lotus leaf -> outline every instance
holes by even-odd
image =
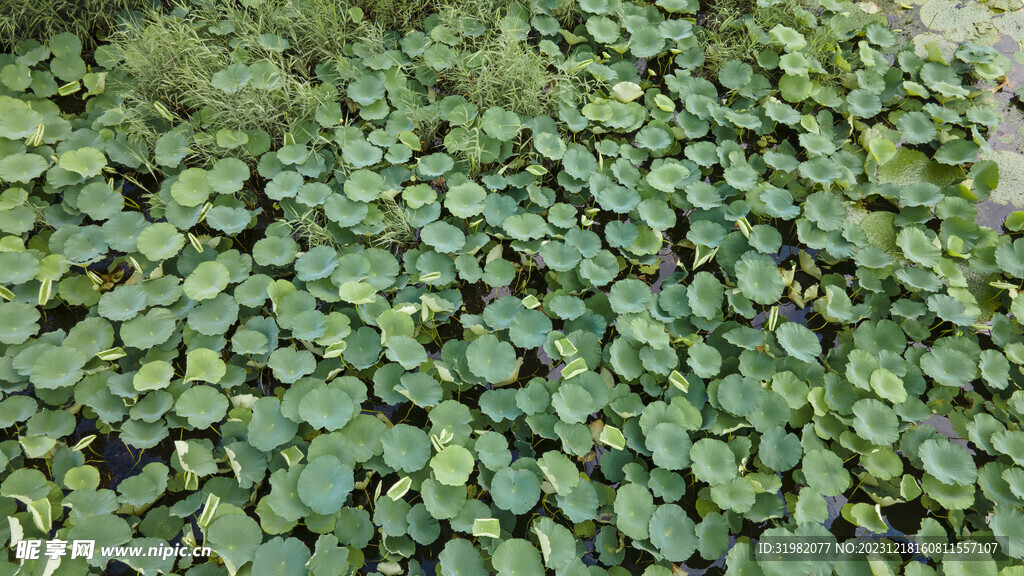
[[[171,195],[175,202],[186,207],[195,207],[205,202],[209,197],[212,191],[211,187],[208,181],[208,174],[206,170],[195,168],[188,168],[179,174],[177,179],[171,186]]]
[[[822,449],[807,452],[801,466],[808,485],[826,496],[834,496],[841,493],[850,486],[850,474],[843,468],[841,459],[833,453]]]
[[[443,550],[438,556],[441,570],[446,574],[462,576],[485,576],[487,572],[479,552],[468,539],[455,538],[446,543]]]
[[[25,153],[13,153],[0,158],[0,179],[8,182],[19,183],[28,183],[43,173],[49,165],[45,158],[35,154]]]
[[[822,350],[817,336],[810,330],[804,326],[796,323],[786,323],[778,328],[777,333],[779,342],[789,355],[808,363],[813,363]]]
[[[253,405],[252,417],[248,424],[248,441],[253,447],[266,452],[271,450],[289,441],[297,429],[297,424],[283,417],[278,400],[273,398],[259,398]]]
[[[535,547],[525,540],[516,538],[512,538],[502,542],[494,552],[492,563],[500,576],[539,576],[545,573],[540,554]]]
[[[312,459],[308,465],[303,469],[298,481],[299,495],[303,502],[318,514],[332,514],[340,510],[354,485],[353,472],[352,468],[341,463],[336,457],[326,455]]]
[[[216,261],[200,263],[193,272],[186,277],[183,286],[184,292],[188,297],[198,301],[213,298],[223,291],[230,281],[230,273],[227,267]]]
[[[137,243],[139,252],[148,259],[154,261],[164,260],[177,255],[185,243],[185,237],[178,232],[172,224],[164,222],[154,224],[144,229],[138,236]]]
[[[952,485],[956,484],[964,486],[973,484],[977,477],[977,469],[973,464],[967,451],[961,446],[951,442],[932,439],[920,444],[919,455],[926,471],[944,484]]]
[[[508,343],[499,341],[494,335],[487,334],[471,342],[467,350],[467,363],[473,374],[491,383],[499,383],[510,377],[515,369],[516,359],[515,349]]]
[[[68,151],[61,155],[58,164],[62,169],[78,174],[83,178],[90,178],[99,175],[101,171],[106,164],[106,159],[102,152],[94,148],[87,147],[77,149]]]
[[[731,480],[737,473],[734,456],[725,443],[718,440],[705,438],[694,443],[689,452],[693,470],[697,478],[712,485],[720,484]]]
[[[617,489],[614,505],[616,520],[616,525],[625,535],[638,540],[647,539],[650,534],[650,524],[657,509],[653,503],[653,497],[647,489],[637,484],[627,484]]]
[[[219,518],[208,526],[207,540],[212,548],[224,561],[229,573],[234,574],[244,565],[254,559],[262,541],[262,531],[256,522],[244,514],[228,514]]]
[[[494,503],[497,507],[515,514],[523,514],[534,508],[541,495],[541,482],[533,472],[523,469],[503,468],[496,473],[491,481],[491,492]]]
[[[1007,0],[956,8],[947,0],[923,2],[927,34],[899,36],[870,3],[759,1],[735,6],[686,0],[504,3],[490,11],[459,2],[246,2],[161,11],[58,10],[13,31],[0,66],[0,421],[18,434],[0,450],[0,490],[13,541],[45,534],[113,546],[155,546],[178,541],[212,547],[214,558],[115,558],[138,573],[241,574],[594,574],[662,576],[699,565],[732,573],[922,572],[1013,571],[1024,554],[1024,432],[1020,432],[1024,250],[1013,197],[1020,169],[1008,131],[1015,119],[984,86],[1014,76],[1015,61],[993,34],[1017,38],[1018,21]],[[768,537],[827,538],[853,530],[937,538],[995,535],[1000,551],[969,565],[960,559],[766,562],[756,547]],[[63,559],[55,573],[119,571],[99,552],[89,559]],[[54,571],[44,560],[24,560],[28,571]]]
[[[438,482],[451,486],[461,486],[466,484],[473,469],[474,460],[471,454],[466,448],[456,445],[451,445],[444,448],[431,458],[430,465]]]
[[[180,395],[175,403],[174,409],[176,414],[187,419],[190,425],[199,429],[204,429],[221,420],[227,412],[228,404],[227,398],[215,389],[209,386],[193,386]]]
[[[455,216],[461,218],[469,218],[481,213],[485,206],[486,193],[482,187],[472,182],[467,182],[450,188],[446,193],[444,203],[444,207]]]

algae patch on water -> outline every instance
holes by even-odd
[[[1010,151],[996,151],[991,157],[999,167],[999,184],[996,189],[991,192],[990,199],[994,202],[1004,205],[1010,205],[1019,207],[1024,206],[1024,155]]]

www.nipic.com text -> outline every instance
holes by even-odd
[[[21,540],[17,542],[15,554],[16,558],[22,560],[39,559],[41,555],[53,559],[69,556],[71,559],[80,558],[92,559],[96,551],[95,540],[75,540],[70,542],[61,540],[49,540],[45,541],[37,540]],[[99,548],[99,555],[103,557],[118,558],[141,557],[159,557],[163,559],[174,557],[207,557],[211,555],[212,551],[210,547],[188,547],[163,545],[146,547],[138,546],[105,546]]]

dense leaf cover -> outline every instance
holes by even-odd
[[[727,2],[574,0],[339,3],[316,0],[198,0],[184,7],[137,16],[92,52],[71,32],[19,43],[0,59],[0,418],[0,509],[3,540],[96,538],[98,546],[172,541],[212,547],[214,558],[124,559],[141,574],[323,576],[362,573],[486,576],[672,574],[675,566],[743,574],[963,573],[1010,574],[1024,556],[1024,327],[1024,240],[976,224],[976,207],[999,183],[985,135],[998,121],[977,82],[1000,79],[1010,64],[992,48],[964,43],[950,60],[902,46],[884,17],[848,3],[763,0],[726,15]],[[765,534],[849,539],[864,531],[956,541],[995,535],[1001,552],[975,565],[934,558],[758,563],[754,543]],[[117,564],[96,558],[25,561],[21,574],[106,574]]]

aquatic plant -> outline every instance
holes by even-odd
[[[1005,76],[1008,64],[994,49],[966,42],[949,58],[903,46],[883,18],[841,1],[698,5],[697,0],[458,3],[431,2],[414,18],[398,18],[405,1],[378,5],[275,0],[216,0],[155,12],[90,53],[73,33],[20,42],[0,59],[0,417],[0,499],[11,540],[94,539],[99,548],[172,541],[211,547],[212,559],[136,557],[0,560],[5,573],[105,574],[119,561],[142,574],[321,576],[362,573],[472,575],[596,574],[661,576],[723,563],[729,573],[964,572],[1013,574],[1024,557],[1024,401],[1023,239],[976,224],[976,205],[1000,187],[998,163],[978,158],[999,119],[975,81]],[[852,563],[830,556],[778,561],[757,548],[772,537],[847,542],[865,534],[891,540],[898,531],[927,543],[992,540],[997,546],[972,556],[895,554]],[[334,43],[310,47],[330,31],[311,27],[321,12],[339,27]]]

